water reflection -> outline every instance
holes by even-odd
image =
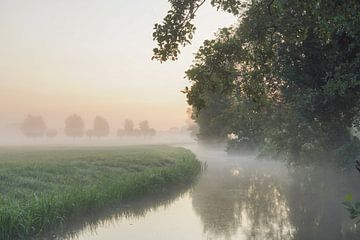
[[[353,172],[342,172],[334,168],[322,166],[308,168],[299,168],[291,170],[292,179],[291,183],[286,187],[286,192],[288,204],[291,211],[291,222],[296,228],[296,239],[359,239],[360,235],[360,229],[357,229],[354,221],[350,221],[347,213],[341,204],[346,194],[353,193],[359,200],[359,175]]]
[[[345,195],[352,192],[359,196],[359,191],[357,183],[360,177],[355,173],[343,172],[334,168],[322,166],[308,168],[304,167],[288,168],[277,162],[265,161],[256,161],[250,156],[245,157],[226,157],[227,161],[221,163],[213,158],[208,171],[195,188],[192,201],[194,209],[202,221],[204,233],[211,239],[230,239],[234,236],[244,236],[245,239],[359,239],[360,231],[348,217],[341,204]]]
[[[88,239],[83,236],[89,235],[94,236],[98,235],[98,230],[110,228],[116,226],[118,222],[122,222],[125,218],[129,220],[129,226],[132,226],[131,222],[135,222],[147,216],[149,213],[159,211],[166,211],[173,203],[175,201],[187,195],[191,186],[180,186],[176,189],[171,189],[166,192],[159,193],[143,197],[142,199],[121,204],[114,204],[113,206],[106,209],[95,211],[72,220],[55,233],[50,233],[44,236],[44,240],[50,238],[58,240],[63,239],[73,240],[74,239]],[[105,239],[103,238],[95,238],[98,239]]]
[[[265,162],[261,167],[257,167],[252,163],[253,157],[248,156],[244,158],[233,159],[220,163],[214,162],[210,164],[208,171],[202,178],[194,190],[193,197],[193,204],[194,210],[199,216],[203,224],[203,229],[209,238],[214,239],[230,239],[234,236],[243,236],[243,239],[293,239],[294,229],[289,220],[289,209],[285,198],[282,193],[283,189],[278,179],[268,173],[271,169],[269,164]],[[287,175],[279,175],[283,181],[287,180]],[[280,164],[278,168],[275,172],[279,172]]]
[[[72,228],[71,239],[184,239],[287,239],[291,240],[306,239],[324,239],[328,240],[349,239],[359,239],[360,231],[348,217],[341,203],[346,194],[352,193],[356,199],[360,199],[358,184],[360,177],[358,173],[352,172],[342,172],[329,166],[303,167],[290,168],[279,162],[255,160],[253,156],[226,156],[225,152],[193,148],[200,159],[208,163],[208,168],[194,188],[190,190],[183,189],[168,196],[162,196],[137,202],[125,207],[110,210],[105,214],[84,221]]]

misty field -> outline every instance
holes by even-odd
[[[148,193],[154,193],[162,191],[171,186],[191,182],[201,170],[201,164],[191,152],[182,148],[163,146],[133,146],[135,147],[71,148],[0,148],[0,239],[27,239],[41,235],[55,228],[59,228],[71,218],[93,210],[102,208],[108,205],[135,198]]]

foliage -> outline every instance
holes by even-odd
[[[70,116],[65,120],[65,134],[66,136],[75,137],[81,137],[84,135],[85,131],[85,127],[83,119],[78,115],[76,114],[74,114]]]
[[[127,132],[132,132],[134,129],[134,122],[132,120],[126,119],[124,123],[124,130]]]
[[[87,212],[101,208],[113,203],[121,202],[147,194],[166,190],[170,186],[188,183],[194,179],[201,169],[201,164],[191,152],[182,148],[178,148],[162,146],[142,146],[144,147],[94,148],[54,148],[42,149],[24,148],[20,149],[8,148],[0,149],[0,204],[0,239],[32,239],[32,237],[41,238],[41,235],[60,227],[71,219]]]
[[[343,206],[344,204],[346,210],[349,212],[351,220],[352,219],[357,219],[357,223],[359,223],[360,221],[360,202],[353,202],[353,196],[350,194],[349,194],[345,197],[345,201],[343,202]],[[360,172],[360,160],[356,160],[355,165],[356,169]]]
[[[153,128],[152,128],[149,126],[149,122],[146,120],[139,122],[139,129],[142,135],[145,136],[154,136],[156,134],[156,130]]]
[[[137,129],[135,129],[133,120],[127,119],[126,119],[124,123],[124,129],[119,129],[117,133],[118,136],[138,136],[140,135],[140,131]]]
[[[339,160],[346,149],[350,150],[349,159],[343,161],[348,162],[358,155],[359,144],[351,135],[351,128],[359,128],[360,96],[360,38],[360,2],[355,0],[346,1],[316,0],[305,1],[287,0],[256,0],[251,2],[228,0],[210,2],[213,6],[230,12],[239,17],[239,25],[229,28],[221,29],[215,40],[206,40],[196,55],[193,66],[185,73],[193,85],[185,89],[188,101],[194,112],[193,117],[200,127],[199,139],[213,138],[222,140],[230,133],[236,134],[237,139],[231,141],[229,146],[233,149],[258,148],[279,157],[283,157],[293,163],[310,162],[320,159]],[[154,58],[163,61],[177,58],[179,47],[185,45],[191,40],[194,29],[192,22],[196,12],[204,1],[170,1],[171,7],[163,23],[155,27],[154,38],[158,43],[158,48],[154,50]]]
[[[104,118],[100,116],[96,116],[95,121],[94,119],[94,124],[93,128],[91,132],[92,136],[101,137],[108,136],[110,132],[110,129],[108,121]]]
[[[190,107],[188,107],[186,111],[187,118],[186,121],[186,125],[180,130],[184,132],[189,131],[191,137],[196,138],[199,133],[199,129],[197,124],[194,121],[194,115],[193,117],[194,112],[192,108]]]
[[[25,119],[20,128],[21,132],[27,137],[34,138],[43,137],[46,131],[46,125],[44,120],[43,117],[39,116],[28,115]]]
[[[353,198],[351,194],[350,194],[345,197],[345,201],[343,202],[343,206],[344,204],[346,210],[349,212],[351,220],[352,219],[357,219],[357,223],[359,223],[360,221],[360,202],[357,202],[353,203]]]
[[[207,0],[168,0],[171,4],[171,9],[168,11],[161,24],[155,24],[154,29],[153,38],[157,43],[158,47],[153,49],[154,54],[152,58],[163,62],[169,59],[176,60],[180,52],[179,48],[191,43],[190,42],[196,29],[192,22],[198,10]],[[247,5],[240,0],[211,0],[211,5],[218,8],[235,14],[239,14],[239,8]]]
[[[119,129],[117,135],[120,136],[153,136],[156,134],[156,130],[155,129],[150,127],[149,124],[150,123],[146,120],[139,122],[139,127],[138,129],[134,128],[134,122],[131,120],[126,119],[124,123],[124,129]]]

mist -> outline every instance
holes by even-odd
[[[54,146],[58,145],[77,146],[106,146],[146,144],[174,144],[184,142],[195,142],[195,139],[191,132],[187,129],[187,125],[183,125],[182,129],[175,127],[165,130],[159,130],[151,128],[153,132],[149,133],[141,133],[140,131],[134,135],[119,134],[119,131],[123,131],[123,126],[116,128],[109,126],[109,130],[103,136],[89,135],[92,128],[92,126],[88,128],[84,128],[84,131],[78,136],[70,136],[66,134],[65,128],[45,128],[42,133],[40,129],[39,135],[29,136],[24,135],[21,129],[23,124],[17,124],[1,131],[0,145],[5,146]]]
[[[167,10],[168,5],[166,1],[148,2],[112,1],[104,5],[102,1],[94,1],[90,4],[86,1],[55,3],[42,0],[37,0],[31,4],[22,0],[0,2],[0,37],[2,41],[0,48],[0,79],[0,142],[5,143],[12,138],[11,144],[15,144],[18,136],[17,128],[28,115],[42,116],[49,127],[57,129],[60,134],[63,130],[66,117],[75,113],[83,117],[86,126],[90,127],[95,116],[99,115],[105,117],[114,131],[122,127],[124,120],[128,118],[137,122],[148,120],[154,128],[163,131],[175,127],[182,127],[187,116],[185,112],[188,106],[182,91],[188,83],[184,76],[184,69],[191,65],[193,54],[206,38],[211,37],[218,28],[231,24],[235,18],[229,14],[219,14],[208,5],[200,14],[204,16],[213,16],[214,24],[209,25],[206,19],[199,21],[198,36],[191,48],[186,50],[179,61],[173,64],[159,64],[151,60],[153,44],[152,31],[153,26]]]
[[[360,67],[359,1],[299,1],[295,0],[221,1],[126,0],[106,1],[94,0],[60,1],[38,0],[0,0],[0,240],[20,239],[99,240],[105,239],[200,240],[303,240],[354,240],[360,237]]]

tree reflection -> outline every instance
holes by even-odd
[[[291,239],[293,233],[293,229],[289,222],[289,210],[286,203],[286,199],[281,195],[282,189],[279,189],[280,185],[272,176],[265,173],[254,168],[244,169],[228,169],[224,168],[221,170],[211,169],[196,187],[193,194],[193,204],[195,211],[199,214],[204,226],[204,231],[209,237],[229,239],[236,236],[237,239],[242,236],[248,239]]]
[[[239,162],[220,168],[213,167],[200,181],[193,193],[193,208],[200,217],[203,225],[203,230],[209,239],[324,239],[358,239],[360,232],[349,219],[341,204],[345,195],[349,193],[360,194],[356,187],[356,177],[351,173],[346,173],[330,167],[300,167],[288,169],[277,165],[271,166],[271,161],[264,167],[260,167],[260,163],[246,164]],[[245,165],[242,169],[238,167]]]
[[[291,215],[292,224],[296,227],[296,239],[350,239],[359,239],[360,231],[356,229],[356,225],[349,218],[341,203],[344,199],[344,196],[349,193],[356,195],[360,193],[355,183],[360,179],[352,172],[342,172],[338,169],[327,166],[314,166],[306,168],[302,167],[294,169],[291,169],[292,181],[287,190],[287,197]]]

